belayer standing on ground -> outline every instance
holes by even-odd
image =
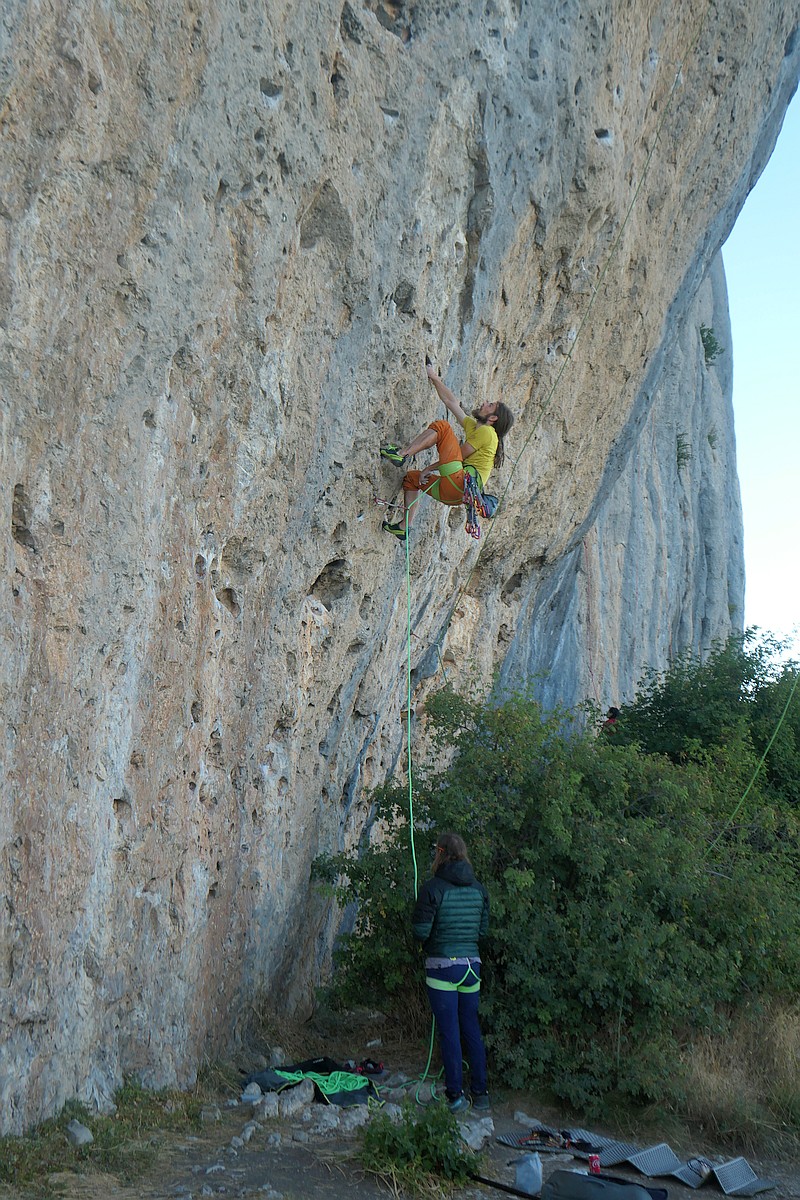
[[[481,966],[477,939],[488,932],[489,898],[485,888],[475,879],[464,840],[456,833],[445,833],[438,837],[431,877],[421,888],[412,916],[413,934],[424,946],[428,998],[439,1030],[447,1099],[452,1112],[462,1112],[470,1106],[463,1090],[462,1043],[470,1068],[470,1083],[473,1107],[478,1110],[489,1109],[486,1055],[478,1019]]]
[[[453,392],[445,385],[432,366],[427,364],[428,377],[446,407],[464,428],[464,440],[460,444],[448,420],[434,421],[404,448],[392,444],[381,447],[380,453],[383,458],[402,466],[407,458],[436,446],[438,461],[424,470],[409,470],[403,478],[404,500],[404,519],[399,523],[383,522],[382,529],[405,541],[407,525],[413,520],[420,492],[424,492],[444,504],[452,506],[464,504],[464,472],[472,474],[480,491],[484,491],[492,468],[502,464],[504,456],[503,440],[513,425],[513,415],[505,404],[499,401],[485,402],[468,415]]]

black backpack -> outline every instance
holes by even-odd
[[[667,1200],[667,1188],[647,1188],[640,1184],[617,1177],[600,1174],[586,1174],[565,1170],[557,1170],[551,1174],[543,1186],[541,1193],[541,1200]]]

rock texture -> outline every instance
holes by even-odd
[[[75,1095],[104,1106],[125,1071],[151,1084],[189,1083],[203,1054],[223,1047],[256,993],[302,1008],[327,962],[334,918],[309,888],[310,862],[319,850],[355,842],[367,818],[364,790],[394,768],[401,748],[406,597],[403,554],[381,534],[373,493],[393,494],[398,478],[376,460],[376,445],[442,415],[420,365],[428,349],[464,400],[502,396],[516,411],[504,509],[478,558],[457,517],[430,506],[420,516],[412,551],[415,698],[436,684],[436,642],[457,599],[443,654],[457,680],[483,680],[506,655],[508,676],[548,671],[547,698],[627,696],[641,665],[723,634],[741,621],[742,572],[732,433],[723,384],[730,357],[706,370],[698,345],[698,321],[722,327],[722,282],[712,262],[770,151],[799,71],[798,0],[558,3],[412,4],[399,0],[254,4],[253,0],[47,4],[11,0],[4,7],[0,48],[0,495],[2,499],[0,886],[0,1126],[18,1131]]]
[[[731,403],[731,338],[721,257],[717,257],[682,321],[668,331],[662,365],[650,392],[645,388],[631,416],[628,438],[632,447],[622,467],[612,454],[592,512],[567,552],[544,574],[538,590],[526,594],[500,674],[501,685],[510,689],[531,679],[546,708],[587,698],[604,710],[610,702],[631,700],[647,666],[664,667],[679,651],[707,652],[713,641],[742,624],[744,587],[740,500],[735,468],[735,443]],[[713,331],[722,351],[707,362],[699,330]]]

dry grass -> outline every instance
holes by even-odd
[[[170,1135],[183,1135],[201,1130],[200,1112],[209,1094],[201,1080],[192,1092],[165,1091],[157,1093],[147,1091],[133,1081],[128,1081],[115,1093],[116,1112],[106,1116],[91,1112],[75,1101],[70,1101],[59,1116],[46,1121],[24,1136],[10,1136],[0,1139],[0,1196],[49,1196],[59,1193],[58,1176],[65,1172],[88,1173],[98,1176],[105,1172],[126,1183],[138,1178],[149,1168]],[[66,1132],[67,1124],[73,1117],[91,1129],[94,1140],[87,1146],[76,1148],[70,1145]],[[13,1190],[4,1192],[4,1184]]]
[[[724,1036],[707,1036],[699,1038],[686,1050],[683,1063],[687,1079],[686,1115],[692,1123],[700,1125],[723,1144],[746,1145],[751,1152],[796,1152],[800,1146],[800,1003],[769,1006],[752,1010],[739,1018]]]

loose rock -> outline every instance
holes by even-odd
[[[370,1119],[370,1112],[367,1106],[359,1104],[350,1107],[343,1110],[340,1118],[339,1129],[342,1134],[346,1135],[352,1132],[368,1123]]]
[[[296,1116],[300,1111],[314,1100],[314,1085],[310,1079],[304,1079],[298,1084],[280,1093],[278,1097],[278,1108],[280,1117],[284,1119],[290,1119]]]
[[[380,1111],[382,1115],[388,1118],[393,1124],[398,1124],[402,1121],[403,1113],[402,1107],[398,1104],[389,1102],[385,1104]]]
[[[461,1136],[471,1150],[479,1152],[494,1135],[494,1123],[491,1117],[486,1117],[479,1120],[467,1119],[458,1122]]]
[[[308,1132],[313,1135],[323,1136],[330,1135],[340,1127],[340,1110],[334,1107],[322,1108],[316,1113],[312,1109],[308,1111],[312,1121]]]
[[[71,1145],[75,1147],[81,1147],[92,1143],[94,1139],[90,1129],[78,1121],[73,1118],[66,1127],[67,1136]]]
[[[279,1115],[279,1098],[277,1093],[271,1092],[265,1094],[254,1104],[253,1109],[254,1115],[261,1119],[277,1119]]]

